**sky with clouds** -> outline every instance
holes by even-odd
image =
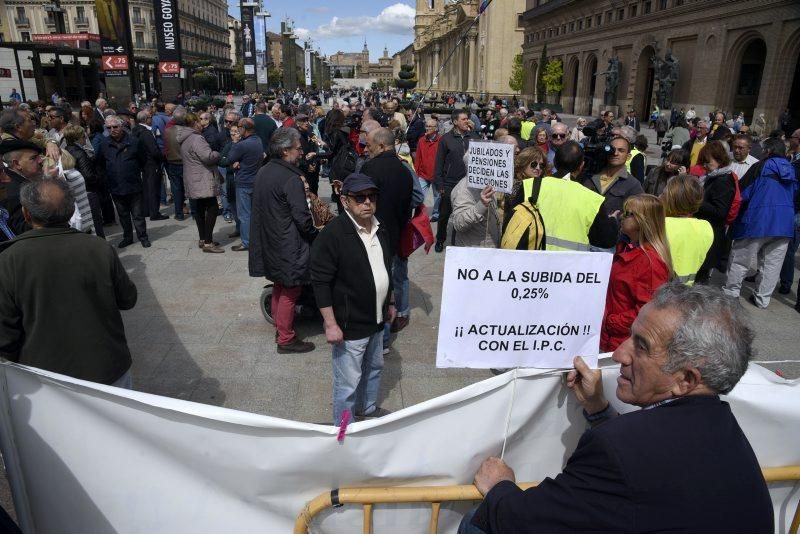
[[[339,0],[263,0],[263,8],[272,15],[267,21],[267,30],[279,33],[281,21],[286,17],[293,19],[296,34],[300,41],[310,38],[315,46],[326,56],[338,51],[351,52],[361,51],[365,38],[368,44],[371,61],[377,61],[386,45],[391,56],[413,42],[413,29],[415,10],[412,2],[393,0],[346,1]],[[240,19],[239,0],[228,0],[229,14]],[[256,33],[259,37],[257,45],[260,49],[263,45],[263,18],[258,18]]]

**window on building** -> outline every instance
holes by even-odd
[[[667,9],[667,0],[659,0],[659,8],[660,10],[664,10]]]
[[[76,9],[76,17],[78,21],[84,21],[86,20],[85,7],[83,6],[77,6]]]
[[[596,18],[596,26],[600,26],[602,22],[602,15],[597,15]]]
[[[142,10],[138,7],[134,7],[133,10],[133,16],[134,22],[138,23],[142,22],[141,11]]]
[[[651,3],[652,2],[648,1],[643,4],[643,14],[649,14],[651,11]]]
[[[617,21],[620,21],[624,19],[624,9],[619,9],[617,12]]]
[[[637,5],[631,5],[629,11],[629,17],[633,18],[634,17],[637,15]]]
[[[575,30],[575,23],[573,22],[572,21],[569,25],[569,31],[572,32]]]
[[[22,42],[29,42],[31,41],[30,32],[21,32],[21,36]]]
[[[25,18],[25,8],[20,6],[16,7],[16,18],[20,20],[24,20]]]
[[[145,47],[144,40],[144,33],[140,31],[136,31],[138,32],[135,32],[135,44],[137,48],[143,48]]]
[[[590,17],[586,19],[586,23],[585,25],[587,29],[592,27],[592,17]]]
[[[613,18],[613,12],[609,11],[605,13],[607,14],[606,15],[605,20],[607,24],[612,22]]]
[[[579,20],[578,23],[578,30],[582,30],[583,28],[583,20]]]
[[[677,7],[678,6],[682,6],[684,4],[684,0],[675,0],[675,4],[673,4]]]

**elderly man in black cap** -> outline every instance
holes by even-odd
[[[384,324],[393,320],[396,313],[390,276],[392,254],[390,250],[388,233],[375,216],[378,189],[372,179],[362,174],[354,173],[345,178],[340,194],[345,211],[323,229],[313,244],[311,254],[311,277],[317,303],[323,316],[326,339],[333,347],[333,420],[335,425],[340,424],[344,412],[348,411],[357,417],[379,417],[390,412],[378,406],[378,396],[383,365],[382,341]]]
[[[0,227],[0,241],[8,240],[30,229],[23,216],[20,198],[20,190],[23,185],[29,182],[40,180],[43,175],[43,164],[42,149],[32,142],[15,139],[8,139],[0,143],[0,156],[3,162],[4,177],[0,182]]]

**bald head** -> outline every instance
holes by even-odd
[[[75,206],[75,199],[65,181],[50,178],[26,183],[20,191],[20,199],[23,209],[23,214],[26,220],[35,228],[60,227],[66,227],[74,212]]]
[[[387,128],[378,128],[367,133],[366,142],[366,150],[370,159],[373,158],[382,153],[390,150],[394,150],[394,135],[392,131]]]
[[[371,120],[365,120],[362,122],[361,129],[363,133],[369,133],[373,131],[382,128],[379,122],[369,119]]]

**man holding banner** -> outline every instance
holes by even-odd
[[[616,394],[619,400],[644,409],[618,417],[604,397],[600,371],[591,369],[577,356],[574,370],[567,375],[567,387],[572,389],[592,427],[585,432],[561,474],[523,492],[515,483],[514,473],[499,457],[486,459],[475,476],[475,484],[485,498],[481,505],[461,523],[459,534],[514,532],[726,532],[773,533],[773,505],[756,457],[729,406],[718,395],[729,393],[744,373],[753,354],[753,334],[741,305],[714,288],[673,283],[660,287],[653,300],[643,307],[631,329],[631,336],[614,352],[613,359],[621,365]]]

